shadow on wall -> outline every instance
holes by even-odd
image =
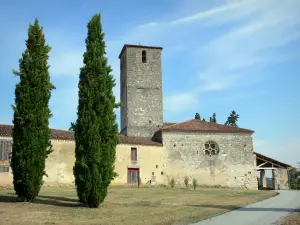
[[[290,208],[257,208],[253,207],[249,208],[240,208],[240,206],[234,205],[212,205],[203,204],[199,205],[185,205],[188,206],[192,207],[209,208],[215,208],[222,209],[235,210],[235,209],[238,211],[262,211],[279,212],[300,212],[300,209]]]
[[[46,196],[40,195],[34,200],[30,203],[36,204],[40,204],[56,206],[65,207],[85,207],[85,206],[81,204],[75,199],[62,197]],[[13,194],[9,193],[6,193],[8,194],[4,196],[0,196],[0,202],[7,203],[12,203],[16,202],[17,198],[17,196]]]

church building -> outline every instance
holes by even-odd
[[[253,148],[252,130],[212,123],[194,119],[178,123],[164,123],[163,114],[162,58],[162,47],[134,45],[124,45],[119,56],[120,61],[121,113],[121,130],[119,136],[119,143],[116,150],[115,172],[119,175],[112,181],[111,185],[129,186],[146,185],[167,185],[172,177],[178,186],[183,185],[186,176],[191,183],[192,179],[196,179],[199,185],[207,187],[218,187],[258,189],[258,171],[260,174],[259,183],[266,188],[266,170],[272,171],[273,182],[271,189],[289,189],[288,169],[292,166],[255,152]],[[51,140],[54,150],[46,160],[46,172],[49,177],[44,177],[44,186],[74,186],[73,166],[75,161],[75,145],[73,132],[61,130],[51,129]],[[12,134],[12,125],[0,125],[0,187],[13,187],[11,170],[9,166],[9,158],[11,150]]]

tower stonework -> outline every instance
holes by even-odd
[[[121,118],[121,133],[128,136],[147,137],[152,137],[155,132],[163,126],[163,112],[162,89],[162,72],[161,57],[162,47],[145,46],[137,45],[124,45],[124,46],[119,56],[120,62],[120,80]]]

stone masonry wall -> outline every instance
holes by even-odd
[[[275,190],[282,189],[290,189],[289,185],[288,170],[284,168],[276,168],[276,170],[273,170],[273,174]]]
[[[163,125],[163,113],[162,90],[162,81],[161,58],[161,49],[127,47],[121,58],[121,80],[124,79],[121,83],[121,92],[126,96],[120,97],[123,100],[124,106],[121,112],[121,129],[129,136],[152,137],[155,132]],[[146,51],[146,63],[142,63],[142,51]]]
[[[164,156],[164,164],[166,177],[166,181],[173,177],[177,183],[182,184],[185,176],[189,177],[190,181],[195,177],[200,185],[231,187],[253,189],[257,190],[258,187],[256,171],[256,158],[253,152],[253,142],[250,134],[232,134],[210,133],[199,133],[169,132],[163,132],[163,141],[165,149]],[[219,154],[215,157],[210,158],[204,154],[203,149],[204,143],[208,141],[214,141],[219,146]]]

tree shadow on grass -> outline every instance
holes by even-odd
[[[292,208],[268,208],[250,207],[244,207],[240,208],[240,206],[234,205],[214,205],[203,204],[199,205],[187,205],[187,206],[205,208],[213,208],[224,209],[242,211],[247,211],[251,212],[256,211],[262,211],[279,212],[300,212],[300,209]]]
[[[42,196],[39,196],[30,203],[35,204],[40,204],[56,206],[63,207],[85,207],[84,205],[79,203],[77,200],[69,198],[52,196],[46,196],[40,195]],[[7,195],[0,195],[0,202],[7,203],[16,203],[17,201],[17,196],[13,194],[9,193],[5,194]]]

